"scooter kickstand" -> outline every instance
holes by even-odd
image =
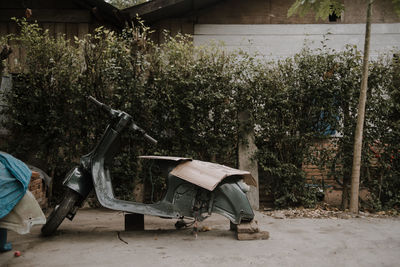
[[[195,238],[196,240],[198,236],[198,228],[197,219],[194,223],[192,235],[193,234]]]

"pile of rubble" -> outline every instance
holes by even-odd
[[[374,213],[371,213],[367,211],[360,211],[359,214],[351,214],[348,210],[342,211],[335,207],[331,207],[327,204],[325,204],[315,207],[317,208],[303,208],[303,207],[287,209],[279,210],[275,210],[267,208],[264,208],[263,213],[276,219],[282,219],[305,218],[321,219],[324,218],[342,219],[357,218],[384,218],[398,216],[400,215],[396,210],[382,211]]]

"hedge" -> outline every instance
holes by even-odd
[[[356,120],[358,95],[361,77],[361,56],[356,47],[349,46],[343,51],[334,51],[326,48],[311,50],[306,47],[293,57],[272,62],[258,56],[239,51],[229,52],[220,44],[195,47],[188,36],[168,37],[165,43],[157,45],[147,39],[148,29],[143,26],[117,33],[101,28],[79,40],[71,41],[62,36],[52,38],[35,24],[20,21],[21,33],[7,37],[23,47],[26,57],[20,64],[21,73],[14,75],[14,87],[4,96],[7,106],[1,113],[8,118],[2,123],[12,134],[4,149],[23,159],[36,162],[54,177],[56,196],[61,181],[68,169],[78,162],[80,156],[90,151],[105,127],[106,117],[88,102],[86,96],[91,95],[115,108],[121,109],[133,115],[138,124],[159,140],[157,148],[149,145],[139,136],[128,134],[123,138],[126,143],[121,154],[114,162],[114,173],[117,195],[128,199],[133,184],[144,180],[147,174],[137,156],[144,154],[177,155],[222,163],[237,167],[237,149],[243,129],[238,123],[238,112],[248,110],[252,115],[247,126],[255,130],[258,152],[255,156],[264,175],[259,181],[268,180],[267,189],[260,194],[273,194],[276,206],[313,205],[316,201],[316,191],[307,186],[302,164],[309,162],[330,170],[329,174],[342,184],[348,184],[351,170],[353,135]],[[400,79],[399,62],[385,55],[371,61],[363,153],[362,186],[368,187],[374,199],[365,205],[370,209],[398,208],[400,199],[399,157]],[[336,150],[312,150],[317,140],[331,139]],[[166,185],[155,176],[156,188],[160,190]]]

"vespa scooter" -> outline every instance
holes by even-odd
[[[54,209],[47,219],[47,223],[41,229],[43,235],[48,236],[54,233],[65,218],[72,220],[76,213],[90,193],[94,189],[97,197],[101,205],[109,209],[132,213],[157,216],[164,218],[174,218],[178,220],[176,226],[178,228],[182,227],[183,218],[190,218],[201,222],[213,213],[217,213],[226,217],[234,224],[239,224],[244,221],[250,221],[255,217],[246,195],[249,188],[247,184],[256,186],[255,180],[249,172],[235,169],[221,165],[187,158],[154,156],[143,156],[142,158],[156,161],[167,177],[167,188],[162,200],[152,204],[147,204],[117,199],[114,195],[111,176],[109,167],[120,148],[119,140],[123,132],[127,130],[139,131],[150,143],[157,144],[156,140],[135,124],[131,115],[119,110],[115,110],[92,97],[88,98],[112,118],[99,142],[90,153],[81,157],[79,166],[74,167],[66,176],[63,184],[66,188],[66,192],[62,201]]]

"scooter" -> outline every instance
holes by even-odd
[[[138,214],[158,216],[162,218],[177,218],[176,229],[185,226],[183,219],[189,218],[195,221],[202,221],[214,213],[220,214],[228,218],[232,224],[239,224],[245,221],[250,221],[255,217],[246,195],[250,185],[256,186],[256,182],[249,172],[235,169],[221,165],[187,158],[160,156],[142,156],[141,158],[156,161],[167,177],[166,181],[167,189],[162,199],[156,203],[148,204],[117,199],[114,195],[111,176],[109,167],[114,157],[120,150],[120,144],[119,140],[123,131],[130,130],[141,133],[143,137],[153,144],[157,144],[156,140],[150,136],[134,122],[132,116],[123,111],[113,109],[90,96],[88,99],[110,116],[110,121],[99,142],[91,152],[81,157],[79,166],[74,167],[66,176],[63,184],[66,188],[66,192],[62,201],[54,209],[47,219],[46,224],[41,228],[42,235],[47,236],[53,235],[66,217],[72,221],[78,210],[83,204],[90,192],[94,189],[99,202],[104,207],[114,210]]]

